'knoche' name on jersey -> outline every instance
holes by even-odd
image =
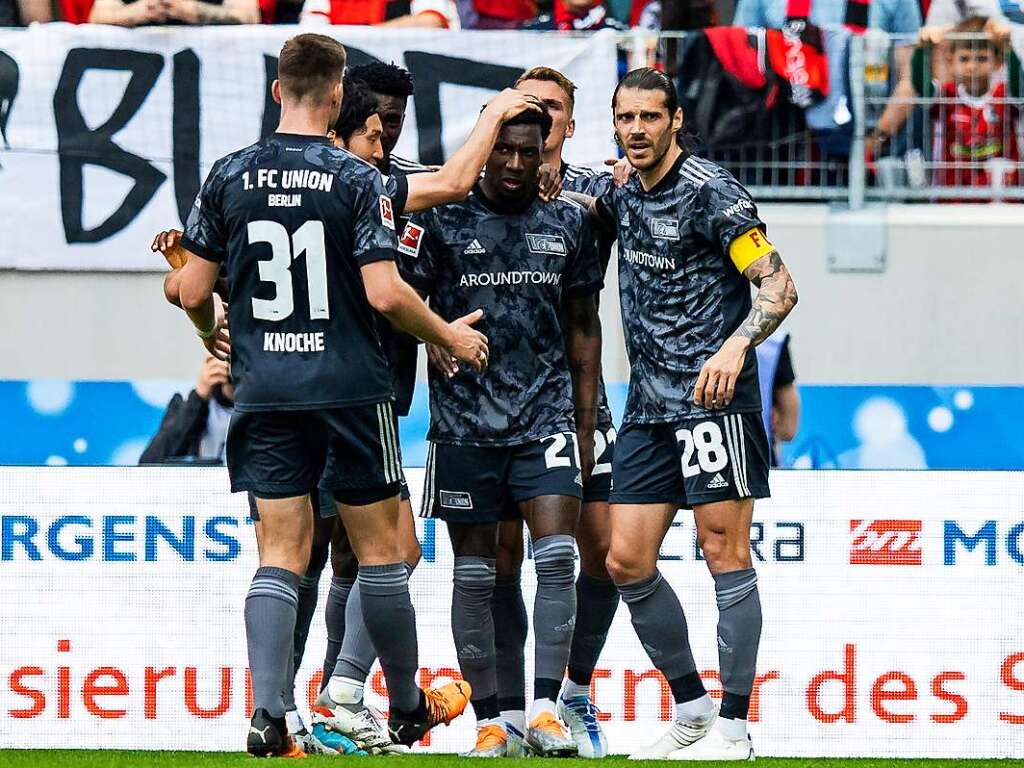
[[[624,423],[660,423],[701,415],[707,412],[691,400],[700,369],[742,322],[751,309],[750,284],[729,258],[730,245],[740,235],[764,226],[748,193],[728,172],[713,163],[684,153],[665,177],[651,190],[645,191],[635,173],[623,188],[609,187],[598,200],[598,211],[607,226],[618,232],[620,300],[631,371]],[[748,353],[731,404],[723,413],[755,412],[761,410],[755,354]]]
[[[374,261],[394,259],[397,245],[394,212],[378,171],[344,150],[334,148],[325,138],[277,134],[220,159],[210,172],[186,224],[182,245],[202,258],[221,263],[230,287],[229,315],[236,408],[241,411],[284,410],[353,406],[392,399],[390,372],[379,342],[374,314],[367,300],[360,273],[361,266]]]
[[[408,282],[429,294],[432,308],[449,321],[482,307],[485,317],[475,326],[489,337],[489,367],[481,375],[464,367],[452,379],[430,372],[431,420],[429,439],[442,443],[494,446],[519,444],[575,428],[572,387],[561,320],[561,306],[566,296],[595,294],[602,288],[602,274],[588,217],[583,207],[562,197],[546,204],[536,198],[521,212],[502,212],[486,199],[478,186],[466,200],[413,216],[400,242],[400,262]]]

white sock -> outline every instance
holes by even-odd
[[[676,703],[676,719],[680,721],[703,723],[714,713],[714,705],[709,695],[706,694],[696,699],[680,703]]]
[[[733,741],[744,740],[747,738],[747,720],[743,719],[731,719],[719,717],[714,727],[726,738]]]
[[[328,694],[333,701],[339,704],[360,704],[363,699],[363,682],[341,676],[332,676],[328,683]]]
[[[502,710],[500,714],[502,719],[522,734],[526,732],[526,714],[524,710]]]
[[[289,734],[294,734],[300,732],[306,728],[299,714],[296,710],[290,710],[285,713],[286,722]]]
[[[532,723],[541,713],[546,712],[555,717],[555,704],[551,699],[543,698],[534,700],[530,710],[529,721]]]
[[[479,729],[491,725],[498,725],[505,731],[505,722],[501,716],[492,718],[483,719],[477,720],[477,728]]]
[[[565,683],[561,694],[561,698],[566,699],[584,696],[589,697],[590,693],[590,685],[581,685],[567,679]]]

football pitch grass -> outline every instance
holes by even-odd
[[[0,750],[0,764],[5,768],[35,768],[45,766],[73,766],[77,768],[144,768],[218,768],[222,766],[251,766],[258,765],[245,753],[77,750]],[[1012,760],[984,759],[972,760],[962,759],[828,758],[758,758],[755,765],[767,768],[1006,768],[1022,763]],[[356,761],[367,761],[367,768],[467,768],[467,759],[452,755],[415,754],[401,757],[310,757],[297,764],[305,768],[328,766],[343,761],[351,766]],[[593,768],[598,765],[602,768],[636,768],[640,763],[628,761],[622,756],[613,756],[600,761],[555,759],[505,759],[492,763],[503,768],[556,768]],[[696,763],[709,766],[746,765],[738,762]],[[665,765],[662,761],[645,761],[646,766]],[[275,762],[274,765],[294,765],[290,762]],[[260,761],[259,765],[272,764]]]

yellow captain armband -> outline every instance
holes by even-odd
[[[775,248],[760,229],[755,227],[734,239],[729,247],[729,256],[739,271],[743,272],[759,258],[772,252]]]

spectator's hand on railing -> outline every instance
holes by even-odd
[[[1011,31],[1009,26],[999,19],[994,17],[990,17],[985,26],[985,32],[988,36],[997,46],[1002,47],[1009,44]]]
[[[920,45],[938,45],[945,41],[946,34],[952,29],[952,25],[936,25],[932,26],[924,26],[920,29],[918,38]]]

